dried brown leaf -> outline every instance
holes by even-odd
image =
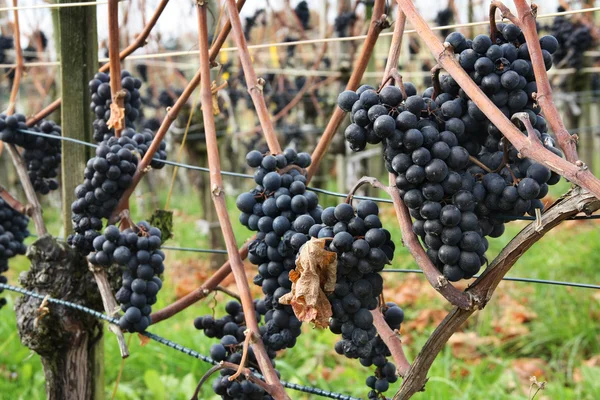
[[[291,305],[297,318],[304,322],[311,322],[321,329],[327,327],[329,319],[332,315],[331,305],[327,298],[327,294],[333,292],[335,285],[337,269],[337,254],[329,251],[325,250],[326,239],[312,239],[301,248],[296,264],[296,269],[291,271],[289,276],[292,283],[291,292],[281,297],[279,303]]]
[[[140,345],[143,347],[147,345],[147,344],[152,340],[148,337],[138,333],[138,337],[140,341]]]
[[[107,126],[112,129],[121,130],[125,128],[123,122],[124,124],[125,109],[120,107],[114,102],[110,104],[110,117],[107,122]]]

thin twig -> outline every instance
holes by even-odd
[[[14,42],[16,62],[15,74],[9,100],[9,105],[6,114],[11,116],[14,112],[18,95],[20,82],[23,74],[23,55],[21,46],[19,18],[17,7],[17,0],[13,0],[12,2],[15,9],[13,10],[14,22]]]
[[[218,291],[222,292],[239,301],[241,301],[240,296],[236,293],[220,285],[219,285],[214,289],[217,291]]]
[[[397,69],[400,55],[401,55],[402,43],[406,22],[406,17],[402,11],[400,7],[397,7],[396,13],[396,17],[392,40],[388,54],[387,60],[384,72],[384,79],[391,74],[392,69]]]
[[[235,42],[239,50],[239,56],[249,93],[253,102],[261,127],[271,153],[276,154],[281,153],[281,147],[276,134],[263,94],[265,82],[262,78],[258,79],[252,63],[252,59],[248,49],[242,26],[240,17],[235,5],[235,0],[227,0],[227,11],[232,28],[232,34]]]
[[[198,384],[191,398],[191,400],[198,400],[198,396],[203,385],[214,373],[224,368],[225,367],[221,364],[216,364],[218,365],[215,365],[211,368],[203,375]]]
[[[119,54],[119,4],[118,0],[109,0],[108,7],[108,41],[110,78],[110,83],[112,103],[110,107],[110,118],[107,125],[114,128],[116,138],[120,136],[125,124],[124,99],[125,95],[122,91],[121,80],[121,68]]]
[[[1,184],[0,186],[0,197],[12,208],[16,211],[22,214],[26,215],[30,215],[31,211],[31,207],[24,205],[7,191]]]
[[[410,364],[403,350],[402,342],[400,340],[398,336],[389,326],[385,320],[380,308],[377,308],[371,311],[373,318],[373,322],[381,339],[382,339],[390,351],[396,365],[398,373],[401,377],[404,377],[410,368]]]
[[[279,380],[262,342],[254,308],[252,297],[242,260],[238,253],[236,240],[230,220],[224,195],[219,152],[212,103],[212,98],[210,72],[210,58],[208,46],[208,38],[206,12],[207,3],[198,3],[197,9],[198,15],[200,63],[201,79],[201,101],[206,140],[207,153],[210,170],[210,180],[212,197],[223,234],[232,270],[240,296],[247,328],[256,341],[254,348],[255,355],[261,371],[265,377],[267,382],[272,388],[275,399],[289,399]],[[227,4],[234,30],[237,30],[237,22],[239,22],[239,16],[235,11],[235,5],[232,0]]]
[[[250,343],[254,343],[253,333],[248,329],[244,331],[245,337],[244,344],[243,342],[242,357],[239,366],[236,372],[228,378],[229,382],[234,380],[243,373],[244,368],[248,358],[248,352]]]
[[[493,171],[479,160],[476,158],[472,156],[469,156],[469,160],[473,163],[478,166],[484,170],[489,173],[496,172],[498,171]]]
[[[114,296],[105,270],[90,263],[88,263],[88,267],[93,274],[99,290],[105,311],[109,316],[114,317],[118,311],[119,307]],[[109,328],[116,336],[122,358],[127,358],[129,354],[124,335],[120,327],[115,324],[109,324]]]
[[[29,204],[30,210],[29,214],[33,219],[36,232],[38,236],[43,236],[47,234],[47,230],[43,218],[43,211],[28,174],[26,165],[14,144],[5,143],[6,147],[11,157],[20,182],[22,186]]]

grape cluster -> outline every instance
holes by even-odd
[[[550,29],[551,33],[558,40],[558,50],[553,54],[554,63],[558,64],[564,61],[566,63],[566,67],[580,69],[584,66],[584,52],[592,48],[594,44],[594,39],[590,27],[584,23],[579,21],[574,21],[567,17],[563,16],[559,16],[554,19]]]
[[[93,241],[99,235],[98,231],[102,228],[102,218],[108,219],[114,210],[124,192],[131,184],[139,161],[145,154],[153,138],[152,134],[149,130],[139,134],[132,129],[125,129],[120,138],[110,137],[96,148],[96,156],[88,160],[84,173],[84,182],[75,189],[76,200],[72,203],[72,217],[75,233],[68,237],[68,243],[77,248],[86,254],[93,250]],[[160,148],[151,164],[152,168],[162,168],[165,164],[159,161],[166,159],[166,143],[161,141]]]
[[[26,251],[26,247],[23,242],[25,238],[29,236],[29,232],[27,228],[28,222],[28,218],[11,207],[0,197],[0,283],[7,284],[7,278],[1,274],[8,270],[8,260],[17,255],[23,255]],[[6,304],[5,298],[0,298],[0,309]],[[0,293],[4,290],[1,288]]]
[[[99,71],[89,83],[91,98],[90,110],[95,114],[96,119],[93,123],[94,131],[94,140],[98,142],[104,141],[113,136],[114,136],[114,130],[108,127],[107,122],[110,118],[110,106],[112,102],[110,83],[110,75]],[[122,88],[125,93],[124,103],[125,123],[127,127],[133,128],[135,122],[141,114],[141,109],[142,102],[139,90],[142,85],[142,81],[134,77],[126,70],[121,70],[121,82]]]
[[[14,47],[13,38],[9,36],[4,36],[0,34],[0,63],[6,63],[7,59],[6,56],[5,51],[8,50],[12,49]]]
[[[371,312],[378,306],[380,296],[383,290],[383,280],[379,273],[393,258],[395,246],[388,231],[382,228],[382,224],[378,215],[379,209],[376,203],[369,200],[359,202],[356,211],[350,204],[344,203],[324,209],[321,216],[322,223],[299,227],[299,234],[305,234],[315,238],[332,238],[327,250],[337,252],[338,258],[336,285],[333,293],[328,297],[332,307],[333,316],[330,321],[330,330],[334,333],[342,335],[342,340],[336,343],[336,351],[350,358],[368,358],[372,351],[371,342],[376,333]]]
[[[437,14],[435,20],[437,26],[444,26],[448,25],[452,22],[454,18],[454,14],[452,8],[447,8],[440,10]],[[450,33],[450,29],[442,29],[440,32],[442,36],[446,36]]]
[[[165,254],[160,250],[161,244],[161,230],[143,221],[133,228],[128,228],[122,232],[114,225],[107,226],[102,235],[97,236],[93,241],[94,253],[89,254],[88,259],[91,264],[102,267],[109,267],[114,264],[124,267],[122,278],[122,286],[116,294],[116,298],[124,313],[119,322],[120,328],[132,332],[143,332],[151,323],[151,306],[157,302],[157,294],[163,284],[159,277],[164,271],[164,264]]]
[[[210,315],[199,317],[194,320],[194,325],[197,329],[202,330],[207,337],[220,339],[220,343],[212,345],[210,351],[211,358],[218,362],[225,361],[240,365],[242,357],[242,349],[245,338],[245,319],[241,304],[236,301],[230,301],[224,306],[227,313],[223,318],[216,319]],[[214,379],[212,387],[215,393],[225,399],[240,399],[249,400],[254,399],[261,400],[270,398],[261,387],[245,379],[243,375],[232,381],[228,378],[236,372],[230,369],[221,369],[221,376]],[[252,369],[258,369],[256,359],[251,345],[248,349],[248,366]],[[256,311],[257,320],[260,321],[261,315]]]
[[[246,159],[249,166],[256,169],[254,176],[257,187],[238,196],[236,204],[241,213],[240,222],[252,231],[257,231],[256,239],[249,245],[249,261],[258,266],[258,273],[254,280],[255,284],[261,286],[265,297],[257,305],[257,310],[265,316],[265,325],[261,327],[261,333],[270,355],[274,357],[276,351],[293,347],[301,331],[301,324],[294,314],[291,306],[279,304],[279,299],[290,291],[289,271],[295,268],[295,260],[298,248],[308,239],[304,235],[294,236],[300,231],[304,232],[312,225],[321,221],[322,208],[319,206],[317,194],[306,189],[306,178],[302,170],[312,163],[309,153],[298,153],[292,149],[286,149],[283,154],[271,155],[264,155],[255,150],[248,153]]]
[[[346,128],[345,135],[350,147],[357,152],[364,149],[367,143],[383,143],[386,168],[397,175],[396,185],[414,220],[413,230],[423,241],[430,259],[449,281],[472,277],[483,265],[488,244],[486,236],[497,237],[503,234],[507,216],[535,215],[535,209],[543,209],[540,199],[548,193],[548,186],[558,183],[560,176],[542,165],[518,156],[518,152],[449,75],[442,75],[439,80],[439,93],[429,87],[422,96],[417,95],[413,85],[407,85],[406,98],[398,87],[386,86],[377,91],[366,84],[355,92],[347,91],[340,94],[338,104],[344,111],[350,111],[352,124]],[[526,113],[538,137],[547,149],[562,157],[554,141],[547,133],[546,123],[535,100],[536,85],[528,50],[521,30],[513,24],[499,24],[496,44],[486,35],[479,35],[471,41],[458,32],[451,33],[446,39],[458,57],[458,61],[480,88],[508,118],[517,113]],[[552,55],[557,49],[557,40],[550,35],[540,39],[546,69],[552,66]],[[516,125],[526,134],[524,126]]]
[[[22,155],[27,167],[28,174],[35,191],[43,195],[48,194],[51,190],[55,190],[59,187],[57,178],[61,160],[61,142],[60,140],[19,132],[19,130],[26,130],[38,132],[59,137],[62,135],[60,126],[51,121],[45,120],[40,121],[36,126],[31,127],[27,127],[26,122],[26,117],[21,114],[16,114],[9,116],[0,113],[0,140],[12,144],[16,145],[24,149]]]
[[[383,393],[387,391],[391,383],[395,383],[398,379],[395,365],[387,360],[391,355],[391,353],[386,345],[378,334],[371,342],[371,356],[360,359],[361,364],[366,367],[374,365],[376,368],[374,375],[367,377],[366,384],[371,390],[368,395],[369,400],[375,400],[383,397]],[[392,330],[400,331],[400,326],[404,319],[404,311],[394,303],[388,302],[382,309],[385,321]]]

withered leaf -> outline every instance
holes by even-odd
[[[279,303],[291,305],[297,318],[304,322],[313,322],[317,328],[327,328],[329,319],[332,315],[331,305],[327,297],[335,288],[337,268],[337,253],[325,250],[326,238],[318,239],[313,238],[302,247],[296,261],[296,269],[291,271],[289,277],[292,282],[291,292],[281,297]]]
[[[107,126],[112,129],[120,130],[125,128],[123,123],[125,114],[125,109],[119,107],[114,102],[110,104],[110,117],[107,122]]]

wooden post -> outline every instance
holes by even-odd
[[[57,52],[60,58],[60,85],[62,92],[61,122],[63,136],[91,142],[93,116],[89,110],[90,98],[88,83],[98,69],[97,46],[96,7],[65,7],[57,12],[56,34]],[[67,397],[81,395],[95,400],[104,398],[104,342],[102,338],[102,329],[93,331],[81,324],[79,335],[90,338],[85,341],[73,343],[69,352],[87,352],[87,356],[78,359],[82,365],[71,366],[78,372],[76,377],[79,381],[77,393],[65,393]],[[83,182],[83,172],[86,163],[92,154],[91,148],[68,142],[62,141],[61,181],[62,201],[62,219],[64,223],[64,237],[72,233],[71,214],[71,204],[75,199],[74,191],[76,186]],[[48,396],[52,393],[51,385],[59,384],[61,376],[55,376],[55,382],[47,382]],[[81,260],[81,268],[87,272],[86,260]],[[60,0],[59,3],[71,3],[79,0]],[[93,340],[95,345],[89,345]],[[80,391],[84,387],[88,389]]]
[[[63,100],[61,110],[63,136],[90,142],[92,141],[92,115],[89,109],[90,99],[88,83],[92,78],[98,67],[97,50],[96,12],[94,7],[65,7],[60,10],[58,20],[59,40],[57,44],[61,65],[61,73],[60,80]],[[62,146],[61,180],[62,184],[62,216],[65,223],[65,237],[72,232],[71,217],[71,204],[75,199],[74,193],[75,187],[83,182],[83,172],[85,165],[91,154],[89,148],[71,142],[63,141]],[[77,0],[62,0],[62,3],[70,3]]]

